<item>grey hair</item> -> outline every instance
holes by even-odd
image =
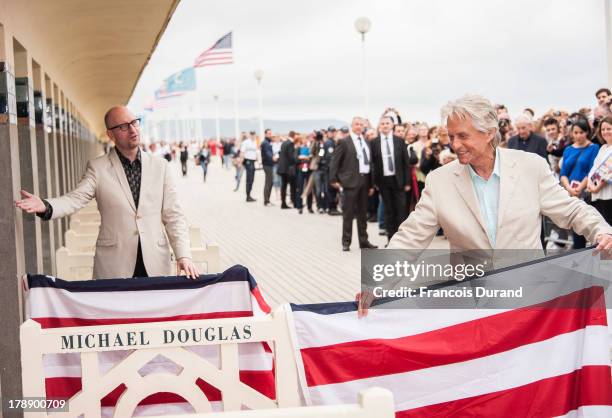
[[[527,124],[531,124],[533,123],[533,119],[532,117],[528,115],[523,113],[516,117],[515,121],[515,125],[521,124],[523,123]]]
[[[469,116],[472,120],[473,127],[480,132],[487,133],[494,129],[495,133],[491,145],[495,148],[499,145],[502,139],[499,130],[499,122],[497,113],[495,108],[491,102],[483,96],[474,94],[467,94],[457,99],[449,102],[441,108],[441,116],[442,124],[446,126],[448,120],[452,115],[464,120]]]

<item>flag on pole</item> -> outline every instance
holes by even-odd
[[[161,99],[183,95],[184,92],[196,90],[196,80],[194,68],[191,67],[173,74],[164,80],[161,87],[155,92],[156,99]]]
[[[196,59],[194,63],[195,68],[214,65],[233,64],[232,37],[232,32],[229,32],[218,40],[214,45],[200,54]]]

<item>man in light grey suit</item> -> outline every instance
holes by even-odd
[[[177,260],[176,275],[182,271],[192,278],[196,278],[199,274],[191,259],[188,225],[178,200],[175,176],[166,160],[140,151],[139,120],[125,106],[115,106],[104,115],[108,138],[116,145],[109,153],[88,162],[85,174],[75,189],[63,196],[44,200],[25,191],[21,192],[23,199],[16,202],[16,206],[29,213],[35,213],[45,220],[54,219],[73,214],[95,198],[101,217],[101,222],[94,259],[93,278],[165,276],[172,274],[169,240]]]
[[[447,126],[451,144],[459,159],[430,173],[426,178],[425,189],[415,210],[406,221],[401,224],[398,231],[389,244],[390,249],[426,249],[439,228],[443,228],[452,249],[464,250],[483,249],[523,249],[542,250],[540,238],[541,215],[547,216],[563,228],[572,229],[598,244],[597,250],[612,249],[612,228],[593,207],[567,193],[554,177],[546,161],[533,154],[522,151],[497,148],[500,140],[497,115],[493,106],[485,97],[474,95],[467,95],[447,104],[442,110],[443,124]]]
[[[441,226],[448,240],[451,250],[507,249],[514,250],[543,250],[540,237],[541,215],[547,216],[562,228],[572,229],[597,245],[596,252],[612,250],[612,228],[593,207],[578,199],[570,196],[554,177],[546,160],[535,154],[522,151],[497,148],[501,138],[498,127],[498,117],[494,107],[486,98],[476,95],[466,95],[442,107],[442,124],[447,127],[452,147],[458,159],[431,172],[427,177],[422,195],[413,213],[400,226],[388,245],[388,249],[426,249]],[[358,295],[361,315],[371,300],[371,295]]]

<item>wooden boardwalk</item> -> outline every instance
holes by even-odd
[[[245,174],[242,179],[239,191],[233,192],[235,169],[226,170],[221,166],[218,156],[213,158],[205,184],[202,179],[202,170],[190,161],[188,176],[183,179],[180,175],[180,164],[173,162],[179,177],[179,195],[191,225],[201,227],[204,241],[219,243],[222,270],[238,263],[246,266],[257,281],[268,303],[273,307],[285,302],[304,303],[314,303],[352,300],[360,288],[360,257],[355,222],[351,252],[341,251],[341,216],[330,216],[326,214],[309,214],[306,209],[301,216],[295,209],[281,210],[279,201],[273,189],[271,200],[274,206],[263,207],[263,192],[264,174],[262,170],[256,170],[253,195],[258,202],[245,203]],[[371,242],[382,247],[386,242],[386,237],[378,235],[378,224],[368,222],[368,231]],[[446,242],[438,238],[433,245],[437,248],[445,248]]]

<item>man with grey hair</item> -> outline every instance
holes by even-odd
[[[436,169],[427,176],[422,196],[413,213],[402,223],[390,242],[388,248],[395,249],[426,249],[439,229],[443,228],[452,249],[462,250],[485,249],[518,249],[543,250],[540,238],[541,215],[547,216],[562,228],[571,229],[598,244],[597,250],[612,250],[612,229],[595,209],[577,198],[571,197],[558,183],[545,160],[532,154],[510,149],[497,148],[500,138],[498,126],[498,117],[494,107],[486,98],[476,95],[467,95],[449,103],[441,109],[442,123],[447,127],[451,145],[459,159]]]
[[[546,139],[534,133],[533,132],[533,119],[529,114],[523,113],[515,119],[515,125],[518,131],[518,135],[511,137],[508,142],[508,149],[514,149],[537,154],[547,160],[547,143]]]
[[[336,189],[343,191],[344,196],[342,213],[343,217],[342,236],[342,251],[349,251],[352,238],[352,228],[353,218],[357,218],[357,228],[360,249],[377,248],[368,241],[367,226],[367,208],[368,196],[372,194],[374,190],[371,183],[371,166],[372,162],[370,144],[364,137],[365,125],[364,119],[360,117],[354,117],[351,124],[351,130],[349,136],[339,140],[333,153],[330,168],[330,185]]]

